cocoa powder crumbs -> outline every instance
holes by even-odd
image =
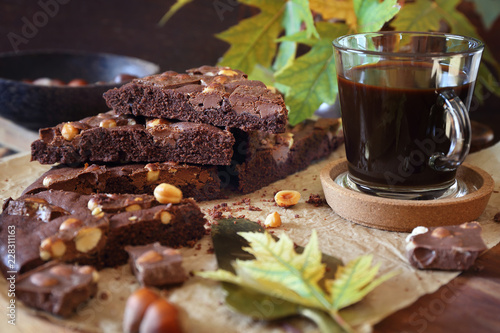
[[[311,194],[306,202],[306,203],[314,205],[316,207],[322,206],[322,205],[326,204],[326,200],[322,198],[321,198],[319,194]]]
[[[300,215],[299,214],[295,214],[294,217],[296,218],[300,218]]]
[[[495,222],[500,222],[500,212],[496,213],[493,219]]]

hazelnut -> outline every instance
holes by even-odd
[[[237,74],[239,73],[235,71],[227,68],[222,68],[224,69],[219,70],[218,75],[233,76],[239,75]]]
[[[167,120],[162,118],[157,118],[153,119],[146,121],[146,128],[149,128],[161,125],[167,125],[171,123]]]
[[[145,263],[152,263],[160,261],[163,259],[163,256],[154,250],[149,250],[151,251],[148,251],[139,256],[136,262],[140,264]]]
[[[168,256],[175,255],[179,255],[181,252],[179,250],[171,248],[167,248],[162,251],[163,255]]]
[[[451,235],[450,231],[445,228],[441,227],[438,227],[432,231],[431,236],[441,239],[446,237],[451,236]]]
[[[170,212],[166,211],[161,211],[160,216],[160,220],[162,224],[169,224],[171,222],[172,218],[172,216]]]
[[[113,119],[105,119],[100,122],[99,127],[106,128],[112,128],[117,126],[117,124],[115,120]]]
[[[74,241],[76,250],[83,253],[87,253],[96,248],[100,241],[102,237],[102,230],[98,228],[94,227],[87,228],[81,229],[75,237]]]
[[[59,230],[66,230],[80,228],[83,224],[84,223],[80,220],[75,218],[68,218],[60,225]]]
[[[87,81],[83,79],[74,79],[70,81],[69,81],[67,85],[73,87],[80,87],[85,86],[89,84],[88,81]]]
[[[160,183],[154,190],[154,196],[158,202],[162,204],[175,203],[179,203],[182,199],[182,191],[176,187],[170,184],[164,183]]]
[[[70,123],[66,123],[62,126],[61,133],[62,136],[65,140],[70,141],[74,139],[79,133],[79,129],[74,126]]]
[[[127,125],[132,126],[137,124],[136,120],[131,118],[128,118],[127,121]]]
[[[465,229],[471,229],[480,228],[480,226],[478,222],[466,222],[468,223],[464,223],[460,225],[460,228]]]
[[[125,333],[134,333],[139,332],[139,327],[147,308],[156,300],[160,298],[155,292],[150,289],[144,287],[137,290],[127,299],[123,320],[123,328]]]
[[[282,222],[281,223],[281,218],[279,214],[280,213],[274,212],[267,216],[265,221],[264,224],[266,227],[270,227],[272,228],[281,226]]]
[[[147,182],[151,183],[157,181],[159,179],[160,171],[158,170],[151,170],[147,172],[146,176]]]
[[[92,279],[94,283],[97,283],[99,279],[99,275],[97,271],[94,267],[87,265],[86,265],[78,268],[78,272],[82,274],[91,275],[92,275]]]
[[[35,285],[41,287],[48,287],[53,286],[59,284],[59,280],[44,273],[40,272],[36,273],[31,276],[30,277],[30,281]]]
[[[94,199],[96,198],[91,198],[88,202],[87,206],[90,211],[92,211],[99,206],[98,205],[98,204],[96,200]]]
[[[63,241],[58,239],[54,241],[50,238],[46,238],[41,242],[40,249],[40,258],[45,261],[46,261],[52,258],[59,258],[63,256],[66,252],[66,246]]]
[[[43,182],[44,183],[42,183],[44,187],[49,187],[53,182],[53,181],[52,177],[48,176],[46,176],[45,178],[44,176]]]
[[[128,212],[137,211],[141,210],[141,206],[138,204],[133,204],[128,206],[124,209]]]
[[[175,306],[163,299],[157,299],[147,308],[140,325],[139,332],[161,332],[178,333],[182,332],[179,319],[179,314],[177,309]]]
[[[295,191],[285,190],[286,191],[281,191],[277,192],[274,198],[274,199],[278,206],[287,208],[296,205],[300,199],[301,196],[299,192]]]
[[[66,277],[70,276],[73,272],[73,271],[72,267],[64,265],[58,265],[51,268],[50,271],[53,275],[63,276]]]
[[[101,206],[97,206],[97,207],[93,209],[91,214],[94,216],[103,216],[104,214],[103,210],[102,212],[102,208]]]

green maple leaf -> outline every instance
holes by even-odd
[[[419,0],[412,3],[406,3],[400,11],[399,13],[391,24],[397,31],[438,31],[440,22],[442,15],[436,9],[437,6],[435,2],[431,0]]]
[[[309,0],[290,0],[292,1],[287,1],[285,11],[283,18],[282,25],[285,30],[285,36],[293,35],[301,31],[302,22],[305,26],[304,33],[309,39],[313,36],[318,39],[319,35],[314,24],[312,14],[309,8]],[[281,41],[275,61],[272,68],[276,71],[290,64],[295,59],[297,47],[297,43],[293,41]]]
[[[281,24],[286,2],[283,0],[241,0],[239,2],[260,8],[260,13],[247,19],[242,20],[236,25],[216,35],[216,37],[229,43],[230,47],[218,64],[243,71],[250,75],[256,64],[259,64],[265,67],[270,67],[276,52],[276,40],[282,29]]]
[[[323,103],[334,104],[337,93],[337,82],[334,57],[331,43],[334,39],[347,33],[349,29],[347,25],[343,24],[333,24],[325,22],[318,22],[317,28],[320,38],[316,40],[307,39],[305,35],[300,33],[296,36],[290,36],[289,40],[293,40],[306,43],[311,46],[311,50],[305,54],[297,58],[293,63],[276,73],[276,81],[281,84],[288,86],[285,96],[285,100],[289,111],[289,120],[290,124],[294,125],[312,116],[319,106]]]
[[[498,0],[468,0],[475,4],[476,11],[480,14],[483,19],[484,26],[489,30],[500,14],[500,8]]]
[[[353,0],[354,9],[357,19],[357,32],[371,32],[380,30],[384,24],[393,18],[399,11],[401,7],[396,0],[385,0],[381,2],[378,0]]]
[[[339,267],[334,279],[325,279],[325,290],[320,286],[319,281],[325,277],[325,265],[321,263],[321,252],[318,246],[317,232],[313,230],[310,240],[301,255],[295,252],[293,242],[283,233],[277,242],[268,232],[262,233],[244,232],[239,234],[249,242],[250,247],[244,249],[256,258],[252,260],[236,260],[233,265],[236,274],[221,269],[211,272],[198,272],[199,276],[225,282],[232,283],[259,293],[277,298],[312,309],[319,309],[327,312],[344,329],[348,331],[352,330],[339,314],[339,310],[359,301],[377,286],[396,274],[389,273],[375,279],[379,266],[372,266],[372,256],[362,256],[343,267]]]

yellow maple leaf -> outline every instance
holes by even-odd
[[[350,28],[356,28],[357,20],[352,0],[310,0],[310,6],[311,10],[321,14],[324,20],[335,20],[344,21]]]

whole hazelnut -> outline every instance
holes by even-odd
[[[139,332],[139,328],[147,308],[156,300],[159,299],[159,295],[150,289],[144,287],[137,290],[129,296],[127,300],[123,320],[123,328],[125,333],[135,333]]]
[[[179,319],[178,309],[175,306],[163,299],[157,299],[147,308],[140,326],[139,332],[158,333],[164,332],[175,333],[181,333],[182,331]]]
[[[70,81],[69,81],[67,85],[73,87],[80,87],[85,86],[89,84],[86,80],[79,78],[75,79],[74,79]]]

